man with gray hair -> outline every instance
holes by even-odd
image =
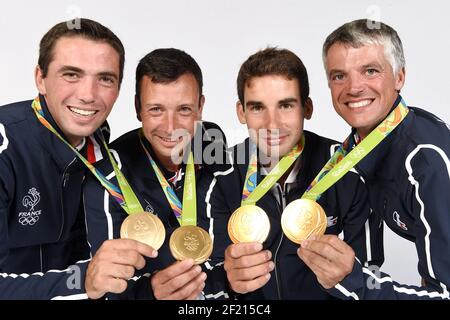
[[[396,282],[388,275],[381,273],[377,274],[354,258],[353,250],[343,241],[332,235],[311,238],[301,244],[298,255],[314,272],[322,286],[337,297],[352,299],[449,299],[450,271],[450,198],[448,192],[450,188],[450,143],[449,126],[434,115],[422,109],[407,106],[400,93],[405,81],[405,62],[401,40],[395,30],[383,23],[377,22],[378,28],[373,28],[373,22],[361,19],[343,25],[328,36],[323,47],[323,58],[335,110],[353,129],[345,144],[350,155],[341,161],[354,157],[355,168],[363,178],[368,189],[371,207],[376,215],[382,215],[385,222],[396,234],[415,243],[418,254],[418,270],[422,278],[422,286],[403,285]]]

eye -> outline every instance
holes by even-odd
[[[285,104],[281,104],[280,107],[282,109],[292,109],[294,106],[292,104],[288,103],[283,103]]]
[[[101,76],[99,79],[101,83],[107,86],[111,86],[115,84],[115,78],[111,76],[108,76],[104,75],[106,76]]]
[[[372,76],[377,74],[378,72],[378,70],[373,68],[370,68],[366,70],[366,74],[369,76]]]
[[[342,81],[344,79],[344,75],[342,74],[336,73],[338,74],[335,74],[331,76],[331,80],[336,81]]]
[[[80,77],[76,72],[66,72],[62,75],[63,77],[66,81],[73,82],[77,81]]]
[[[249,111],[251,111],[253,113],[259,113],[263,111],[264,107],[261,105],[252,105],[250,106],[249,107]]]
[[[162,108],[159,106],[151,106],[153,107],[149,107],[148,110],[149,113],[154,116],[160,115],[162,112]]]
[[[188,116],[192,114],[193,110],[192,111],[192,107],[188,106],[181,106],[179,110],[180,114],[184,116]]]

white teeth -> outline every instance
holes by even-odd
[[[160,137],[163,141],[168,142],[177,142],[177,140],[172,140],[169,138]]]
[[[364,107],[370,104],[371,102],[371,100],[362,100],[364,101],[354,102],[349,102],[348,105],[350,108],[357,108]]]
[[[75,113],[81,115],[86,116],[90,116],[94,115],[97,111],[93,110],[89,111],[88,110],[84,110],[73,107],[69,107],[70,110]]]

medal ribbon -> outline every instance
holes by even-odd
[[[352,133],[342,144],[325,165],[302,196],[301,199],[308,199],[316,201],[320,198],[323,193],[339,180],[358,163],[366,156],[394,130],[405,118],[409,111],[404,100],[400,98],[400,101],[395,109],[364,139],[357,145]]]
[[[141,205],[125,177],[119,169],[111,154],[104,138],[102,139],[105,149],[106,149],[115,172],[119,184],[119,188],[113,184],[99,171],[75,148],[63,138],[45,117],[39,98],[38,96],[32,103],[32,107],[39,121],[50,131],[54,134],[72,150],[76,155],[86,166],[99,181],[103,187],[107,190],[128,214],[143,212],[144,210]]]
[[[251,144],[250,159],[246,175],[242,196],[241,205],[253,205],[264,196],[292,165],[302,153],[305,145],[305,138],[303,134],[299,143],[291,149],[291,151],[283,157],[264,179],[257,185],[257,151],[256,144],[250,142]]]
[[[139,131],[140,143],[147,156],[165,195],[171,207],[173,212],[181,226],[192,225],[197,225],[196,189],[195,172],[193,156],[192,152],[189,153],[188,160],[186,166],[183,194],[183,203],[181,203],[175,192],[168,182],[145,146],[143,142],[143,135],[142,130]]]

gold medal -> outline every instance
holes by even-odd
[[[121,226],[120,233],[121,238],[133,239],[146,244],[157,250],[161,247],[164,242],[166,234],[164,225],[159,218],[155,215],[151,213],[147,212],[141,212],[139,213],[130,214],[123,222]]]
[[[327,226],[327,217],[322,207],[317,202],[306,199],[299,199],[290,203],[284,210],[281,219],[281,224],[284,234],[292,241],[298,244],[302,241],[307,239],[314,234],[320,235],[324,234]]]
[[[233,243],[250,242],[257,242],[262,243],[266,240],[270,230],[270,221],[265,211],[259,207],[254,205],[244,205],[234,211],[228,222],[228,233]]]
[[[190,258],[193,259],[195,264],[200,264],[206,261],[212,253],[213,245],[211,238],[208,232],[201,228],[193,225],[188,225],[177,228],[170,237],[169,245],[171,253],[176,260],[182,261]]]

